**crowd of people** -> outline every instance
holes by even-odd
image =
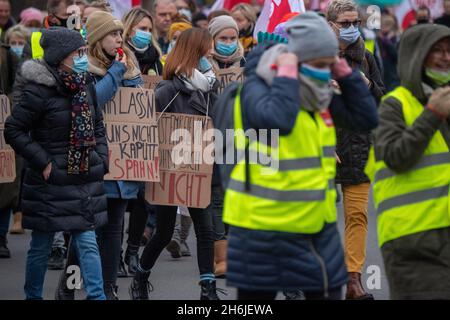
[[[0,258],[11,257],[6,239],[12,215],[11,234],[23,234],[25,229],[33,230],[25,268],[25,299],[42,299],[46,269],[62,270],[55,297],[61,300],[75,300],[75,289],[67,287],[68,266],[79,264],[88,300],[118,300],[117,277],[130,277],[129,293],[132,300],[151,299],[151,272],[164,248],[176,259],[192,256],[186,241],[193,224],[196,240],[201,300],[219,300],[216,278],[226,277],[228,285],[238,289],[238,300],[272,300],[281,291],[287,299],[336,300],[344,298],[350,300],[374,300],[362,285],[361,276],[366,259],[369,196],[372,188],[377,215],[378,239],[389,284],[391,299],[450,299],[450,111],[450,0],[444,0],[444,15],[432,22],[428,7],[419,7],[414,24],[402,31],[391,8],[382,10],[380,30],[370,30],[365,12],[351,0],[332,0],[323,12],[290,13],[270,32],[254,33],[260,8],[243,2],[229,10],[208,11],[193,0],[155,0],[150,11],[136,6],[118,20],[107,1],[49,0],[45,13],[33,7],[22,10],[18,24],[12,16],[10,0],[0,0],[0,93],[9,96],[13,111],[5,121],[4,139],[16,152],[16,181],[0,185]],[[210,204],[206,209],[152,204],[146,200],[144,182],[103,180],[109,169],[108,146],[102,108],[123,88],[143,88],[143,76],[162,76],[155,90],[156,111],[211,117],[217,130],[235,129],[237,160],[232,167],[214,163]],[[243,68],[244,84],[232,83],[219,95],[218,71],[230,68]],[[238,133],[253,130],[278,130],[279,138],[276,147],[261,139],[249,140]],[[278,170],[268,169],[266,164],[248,161],[251,153],[277,160]],[[337,204],[343,202],[345,225],[343,245],[337,227]],[[72,12],[76,12],[80,23],[73,23]],[[126,251],[122,249],[127,234]]]

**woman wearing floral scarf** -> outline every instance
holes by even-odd
[[[94,99],[93,88],[86,84],[87,56],[84,40],[78,32],[62,28],[51,28],[43,32],[41,44],[45,52],[43,60],[29,60],[22,65],[21,73],[26,82],[22,93],[5,125],[5,139],[26,161],[22,195],[23,227],[33,230],[26,266],[25,293],[27,299],[42,299],[42,290],[54,233],[60,231],[71,232],[73,245],[78,257],[88,299],[105,299],[100,258],[95,233],[96,228],[107,222],[106,197],[104,193],[103,177],[108,170],[108,153],[102,114]]]

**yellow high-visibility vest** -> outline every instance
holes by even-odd
[[[32,59],[42,59],[44,56],[44,51],[40,44],[40,40],[42,36],[42,32],[41,32],[35,31],[37,32],[33,32],[31,36],[31,45],[32,55]]]
[[[374,183],[373,188],[373,193],[378,216],[377,224],[379,243],[380,247],[387,242],[411,234],[450,226],[449,188],[450,184],[450,152],[444,138],[438,130],[429,143],[422,157],[416,165],[408,171],[403,173],[397,173],[388,168],[383,160],[376,159],[373,147],[370,153],[366,172]],[[424,110],[423,106],[408,89],[400,86],[382,98],[395,97],[402,105],[403,114],[407,126],[411,127]]]
[[[272,161],[278,162],[278,169],[272,168],[266,164],[256,161],[250,161],[246,165],[245,158],[238,161],[232,171],[224,202],[224,221],[231,225],[249,229],[312,234],[319,232],[326,223],[336,222],[336,190],[334,184],[336,169],[335,151],[336,141],[335,129],[332,124],[331,117],[327,123],[321,114],[316,112],[312,115],[302,109],[298,114],[295,125],[290,134],[279,137],[278,145],[274,147],[256,140],[250,141],[246,147],[246,139],[244,135],[240,99],[240,93],[235,97],[234,112],[234,127],[237,133],[236,138],[236,149],[242,151],[248,148],[248,155],[259,155],[266,159],[270,156]]]

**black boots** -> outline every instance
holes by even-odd
[[[0,236],[0,258],[11,258],[10,251],[7,246],[7,241],[6,236]]]
[[[106,300],[119,300],[118,295],[118,286],[115,285],[111,283],[106,283],[104,286],[104,291],[106,298]]]
[[[123,257],[123,250],[121,250],[119,264],[117,275],[118,278],[123,278],[128,277],[128,273],[127,273]]]
[[[75,300],[75,289],[69,289],[67,284],[68,278],[67,270],[65,269],[61,274],[58,283],[55,294],[55,300]]]
[[[201,287],[201,293],[200,300],[220,300],[217,294],[217,290],[218,291],[222,292],[224,290],[219,289],[219,291],[216,287],[216,281],[214,280],[204,280],[199,283]]]
[[[128,265],[128,272],[130,275],[134,275],[137,271],[137,269],[139,261],[139,246],[128,244],[127,249],[125,255],[125,264]]]
[[[48,261],[48,269],[51,270],[64,270],[65,266],[65,261],[66,249],[61,247],[56,247],[58,248],[53,248],[50,257]]]
[[[153,288],[148,280],[150,273],[151,272],[143,272],[137,271],[129,288],[129,292],[131,300],[149,300],[149,292],[153,291]]]

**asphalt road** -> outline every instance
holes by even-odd
[[[200,288],[198,284],[198,273],[193,229],[191,234],[188,240],[193,256],[173,259],[167,251],[163,252],[153,270],[150,280],[155,290],[151,294],[151,299],[158,300],[198,300],[200,295]],[[30,230],[24,235],[8,235],[10,248],[12,255],[12,259],[0,259],[0,300],[20,299],[24,298],[23,288],[26,253],[30,239]],[[377,244],[376,227],[376,214],[370,202],[369,211],[369,226],[367,246],[367,259],[363,274],[363,282],[365,286],[369,276],[370,287],[368,291],[374,295],[376,300],[389,299],[389,292],[381,254]],[[54,293],[60,271],[47,271],[44,289],[44,299],[54,299]],[[119,288],[119,299],[129,299],[128,288],[132,278],[120,278],[118,282]],[[226,287],[226,280],[217,279],[218,287],[225,288],[228,292],[228,296],[220,296],[224,300],[237,298],[235,288]],[[342,209],[342,203],[338,204],[339,212],[338,218],[340,231],[342,237],[344,228],[344,219]],[[76,298],[84,298],[81,291]],[[283,295],[279,294],[278,299],[283,299]]]

